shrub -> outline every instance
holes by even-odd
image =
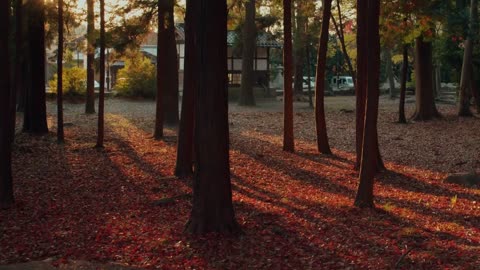
[[[152,98],[155,97],[156,91],[156,72],[155,67],[148,58],[144,57],[140,52],[131,58],[125,61],[125,67],[118,72],[117,77],[117,81],[115,88],[119,96]]]
[[[63,70],[63,92],[65,96],[70,96],[72,97],[85,95],[86,91],[86,70],[76,67],[71,68],[67,68]],[[57,93],[57,74],[54,74],[53,79],[49,81],[49,86],[53,93]]]

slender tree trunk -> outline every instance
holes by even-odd
[[[294,152],[294,143],[293,120],[293,101],[292,78],[292,35],[291,28],[292,30],[291,13],[292,15],[291,4],[292,6],[291,0],[283,0],[284,13],[283,11],[284,19],[283,23],[284,27],[284,49],[283,53],[284,75],[284,124],[283,147],[283,151]]]
[[[256,34],[255,15],[256,11],[255,0],[249,0],[245,2],[245,21],[244,21],[242,37],[243,38],[242,55],[242,70],[241,85],[239,101],[239,105],[246,106],[255,106],[255,101],[253,92],[254,80],[254,68],[253,70],[255,52],[256,48]]]
[[[391,50],[390,48],[386,48],[385,51],[385,55],[386,67],[389,85],[389,93],[390,99],[394,99],[395,97],[395,86],[393,70],[392,55]]]
[[[58,0],[58,40],[57,63],[57,140],[60,144],[64,142],[64,133],[63,110],[63,53],[64,35],[64,31],[63,26],[64,28],[63,7],[63,0]]]
[[[0,32],[2,36],[0,40],[0,63],[0,146],[0,210],[9,208],[14,203],[11,160],[12,143],[11,134],[11,114],[10,105],[11,97],[10,72],[9,35],[10,1],[0,1]]]
[[[16,123],[17,95],[21,91],[22,85],[22,72],[23,48],[23,37],[22,8],[22,1],[17,0],[13,3],[15,3],[15,48],[15,62],[13,66],[14,71],[13,84],[11,88],[10,102],[11,129],[11,139],[13,143],[15,136]]]
[[[185,34],[185,52],[183,94],[182,101],[180,125],[178,134],[177,157],[176,162],[175,175],[180,177],[192,174],[193,156],[193,144],[194,122],[194,96],[196,86],[197,76],[195,68],[196,67],[195,42],[195,16],[198,12],[197,0],[186,0]]]
[[[295,29],[295,35],[293,52],[295,57],[293,57],[295,66],[294,71],[295,74],[294,79],[294,89],[293,91],[295,95],[303,95],[303,78],[304,72],[303,68],[305,63],[305,58],[306,58],[304,49],[306,45],[306,36],[305,27],[307,20],[304,14],[305,10],[303,1],[296,1],[297,5],[296,4]]]
[[[196,63],[198,75],[198,82],[195,97],[195,133],[194,138],[195,144],[195,170],[193,194],[193,205],[189,220],[186,226],[186,231],[190,233],[199,234],[210,232],[238,233],[240,229],[235,217],[232,200],[229,159],[229,135],[228,112],[227,77],[227,29],[227,12],[226,1],[222,0],[198,0],[199,9],[195,15],[196,21],[195,25]]]
[[[473,73],[472,66],[473,47],[475,42],[474,37],[477,31],[476,27],[478,14],[478,0],[471,0],[470,15],[470,32],[464,44],[464,54],[461,77],[460,86],[459,101],[458,116],[463,117],[467,117],[473,115],[470,109],[470,89],[472,73]]]
[[[403,46],[403,56],[402,71],[401,76],[400,91],[399,112],[399,118],[398,122],[401,123],[406,124],[407,122],[405,114],[405,108],[406,86],[407,81],[408,65],[408,45],[406,44],[404,45]]]
[[[339,22],[337,25],[337,23],[334,16],[332,16],[332,22],[334,25],[336,32],[337,35],[340,41],[342,51],[345,57],[349,71],[350,75],[351,74],[354,85],[356,85],[356,74],[352,64],[352,62],[347,50],[344,36],[344,32],[343,17],[340,4],[340,0],[337,0],[337,10],[339,18]]]
[[[367,38],[367,17],[366,15],[368,7],[368,0],[357,0],[357,34],[356,38],[357,44],[357,81],[355,91],[356,89],[356,161],[355,168],[359,170],[360,166],[363,140],[363,131],[365,115],[365,106],[367,82],[367,68],[368,58],[367,53],[368,49],[368,45],[365,41]]]
[[[165,16],[164,7],[162,1],[158,1],[158,20],[157,43],[157,55],[156,60],[157,64],[156,73],[156,82],[157,87],[156,100],[156,111],[154,133],[154,138],[157,140],[163,138],[164,114],[164,110],[163,106],[164,102],[164,98],[165,86],[163,82],[162,77],[165,73],[165,65],[163,65],[162,49],[164,44],[166,43],[165,34],[166,30],[165,23]]]
[[[306,45],[306,49],[307,69],[307,81],[309,105],[310,108],[313,108],[312,92],[311,79],[311,62],[310,49],[310,45],[308,42]]]
[[[432,64],[432,46],[431,42],[425,42],[421,36],[415,39],[415,68],[416,90],[415,92],[416,96],[416,111],[412,118],[413,120],[420,121],[426,121],[440,116],[436,108],[433,91]]]
[[[156,64],[165,65],[164,71],[161,75],[161,81],[164,85],[164,97],[163,101],[164,111],[164,125],[171,127],[177,127],[179,122],[179,98],[178,91],[179,93],[178,72],[178,58],[176,44],[175,33],[174,10],[174,0],[163,0],[165,6],[162,8],[165,13],[165,31],[164,33],[165,43],[161,44],[159,43],[157,47],[162,50],[161,58],[161,63]]]
[[[87,80],[86,103],[86,108],[85,110],[86,114],[91,114],[95,113],[95,101],[94,80],[94,76],[95,72],[94,69],[95,47],[95,41],[94,8],[94,0],[86,0],[87,4]]]
[[[437,82],[436,71],[436,67],[434,64],[432,71],[432,86],[434,99],[436,99],[438,97],[438,93],[439,89],[437,87],[436,80]]]
[[[28,5],[28,9],[29,14],[28,19],[28,26],[29,32],[28,36],[29,60],[30,71],[27,73],[30,77],[28,91],[26,98],[26,106],[24,116],[23,132],[40,135],[48,133],[46,110],[45,68],[46,51],[45,50],[45,13],[43,0],[31,0]]]
[[[106,44],[105,37],[105,5],[104,0],[99,0],[100,8],[100,60],[99,58],[100,63],[99,67],[100,75],[100,82],[98,112],[98,132],[96,148],[103,148],[104,138],[104,106],[105,84],[105,42]]]
[[[16,96],[17,104],[16,111],[21,112],[25,112],[26,92],[25,88],[26,84],[24,82],[26,71],[26,59],[25,32],[25,27],[26,23],[24,13],[25,13],[24,4],[22,0],[16,0],[15,21],[16,34],[15,36],[16,52],[15,75],[15,82]],[[14,114],[14,120],[17,116]]]
[[[480,114],[480,92],[476,85],[474,76],[471,76],[471,80],[470,85],[473,96],[475,100],[476,111]],[[472,71],[473,69],[473,64],[472,66]]]
[[[367,94],[368,82],[368,73],[369,69],[368,65],[369,61],[369,57],[368,53],[370,49],[368,44],[364,40],[368,38],[367,36],[368,30],[367,32],[368,17],[364,15],[363,16],[357,15],[357,28],[362,30],[357,30],[357,73],[356,96],[356,162],[354,168],[359,170],[361,164],[363,144],[363,140]],[[375,131],[374,137],[376,143],[377,153],[376,157],[377,159],[377,172],[385,168],[381,157],[378,145],[378,135]],[[357,10],[358,14],[367,14],[368,4],[367,0],[357,0]]]
[[[174,127],[178,125],[178,76],[177,57],[175,35],[175,29],[173,15],[173,8],[174,4],[173,0],[164,0],[158,2],[158,14],[157,55],[157,92],[156,115],[154,135],[155,139],[161,139],[163,136],[163,125]]]
[[[434,72],[435,78],[434,82],[435,84],[436,94],[435,98],[440,94],[441,88],[441,65],[439,64],[438,63],[435,67]]]
[[[362,156],[359,180],[359,185],[354,204],[359,207],[374,207],[373,197],[374,179],[378,164],[377,121],[378,113],[379,91],[380,57],[380,39],[379,30],[380,0],[360,0],[357,2],[368,1],[367,9],[365,13],[359,11],[357,16],[367,16],[367,29],[358,31],[367,31],[367,39],[362,42],[366,42],[369,49],[367,53],[368,60],[367,67],[367,86],[366,107],[363,139]]]
[[[326,58],[328,47],[329,26],[331,14],[331,0],[323,0],[323,13],[321,31],[319,43],[317,62],[316,84],[315,95],[315,118],[316,126],[317,148],[320,153],[327,154],[332,154],[328,141],[324,108],[325,79]]]

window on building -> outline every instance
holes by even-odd
[[[228,74],[229,80],[229,84],[234,85],[240,85],[241,83],[241,73],[230,73]]]
[[[257,59],[256,62],[257,62],[256,65],[256,70],[262,71],[266,71],[268,68],[268,63],[267,59]]]
[[[233,70],[239,71],[242,70],[242,59],[234,59],[233,64]]]
[[[268,57],[267,48],[259,47],[257,49],[257,58],[266,58]]]

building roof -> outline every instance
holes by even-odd
[[[267,32],[260,32],[258,33],[257,34],[257,47],[268,47],[281,48],[282,46],[273,36],[273,35]],[[228,31],[227,42],[228,45],[231,46],[235,43],[238,35],[235,31]]]
[[[257,47],[270,47],[281,48],[282,44],[277,41],[273,35],[267,32],[263,31],[257,33]],[[177,24],[176,27],[176,36],[177,42],[180,41],[184,41],[185,39],[185,35],[184,24]],[[238,35],[237,35],[236,31],[228,31],[227,38],[227,44],[228,46],[232,46],[236,41]]]

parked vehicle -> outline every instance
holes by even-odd
[[[333,92],[354,92],[355,88],[353,80],[354,79],[350,76],[335,76],[331,78],[330,82],[330,86]]]
[[[302,88],[303,94],[308,94],[308,78],[309,77],[305,76],[301,79],[303,79]],[[312,93],[316,92],[315,91],[315,77],[310,77],[310,84]],[[276,91],[277,95],[282,94],[283,94],[283,89],[277,89]],[[294,78],[292,78],[292,90],[294,87]]]

